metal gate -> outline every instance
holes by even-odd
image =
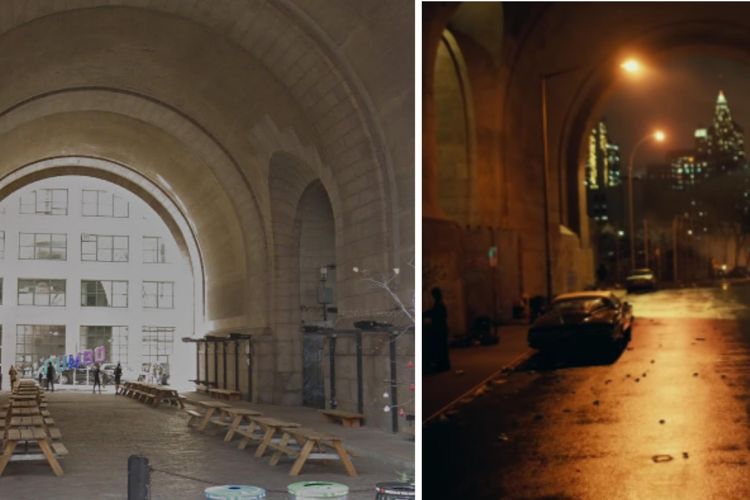
[[[309,407],[322,409],[325,408],[325,394],[323,364],[325,335],[313,333],[303,333],[303,405]]]

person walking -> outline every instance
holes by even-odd
[[[120,362],[118,362],[116,367],[114,370],[114,375],[116,391],[115,394],[117,395],[119,392],[119,387],[121,379],[122,373],[122,368]]]
[[[93,393],[96,393],[96,388],[98,385],[99,389],[99,393],[101,394],[101,371],[99,363],[96,363],[94,369],[94,376]]]
[[[10,382],[10,390],[13,391],[15,387],[17,379],[17,372],[14,366],[12,364],[9,370]]]
[[[53,393],[54,391],[54,387],[55,369],[50,361],[47,366],[46,376],[47,380],[48,387]]]
[[[429,330],[433,347],[433,360],[436,372],[441,372],[450,370],[450,361],[448,345],[447,309],[443,301],[442,292],[440,288],[436,287],[431,290],[434,301],[433,307],[425,312],[424,316],[430,326]]]

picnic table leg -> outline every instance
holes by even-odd
[[[280,449],[274,453],[269,462],[270,465],[275,466],[278,462],[284,452]],[[288,444],[289,438],[289,434],[286,432],[284,432],[281,439],[280,444],[280,448],[285,448]]]
[[[16,446],[16,441],[8,441],[5,446],[3,455],[0,458],[0,475],[2,475],[11,457]]]
[[[301,451],[290,472],[289,476],[297,476],[300,472],[312,450],[314,443],[312,439],[306,441]]]
[[[262,457],[269,444],[270,444],[274,434],[275,434],[276,430],[273,426],[269,426],[266,431],[262,440],[255,454],[256,457]]]
[[[201,431],[205,430],[215,410],[214,408],[208,408],[204,417],[201,423],[198,427],[198,430]]]
[[[238,447],[238,449],[242,450],[246,447],[250,440],[250,438],[246,436],[240,440]],[[247,430],[247,435],[252,435],[255,431],[257,424],[253,421],[251,420]]]
[[[357,476],[356,470],[347,452],[340,441],[335,441],[333,444],[349,476]]]
[[[231,425],[230,426],[224,439],[224,442],[230,442],[240,423],[242,419],[242,415],[235,415]]]
[[[38,444],[47,459],[49,464],[56,476],[60,477],[64,475],[63,470],[54,455],[49,445],[49,442],[45,439],[38,440]]]

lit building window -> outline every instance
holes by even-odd
[[[87,234],[81,234],[81,260],[86,261],[109,262],[128,262],[129,246],[129,236],[123,236],[101,235]]]
[[[166,245],[162,237],[155,237],[143,236],[143,263],[166,263]]]
[[[124,308],[128,308],[128,281],[96,280],[81,280],[81,306],[86,307],[103,307]]]
[[[20,199],[20,214],[55,215],[67,215],[68,211],[68,189],[38,189],[23,194]]]
[[[82,325],[80,328],[80,344],[83,349],[94,349],[100,346],[105,346],[105,360],[109,363],[115,363],[119,362],[125,365],[128,363],[128,326],[90,326]]]
[[[158,372],[169,374],[169,366],[170,360],[173,350],[175,327],[149,326],[143,326],[142,331],[143,358],[144,364],[150,373]]]
[[[82,215],[89,217],[106,217],[125,218],[129,217],[129,203],[121,197],[107,191],[101,190],[88,190],[84,189],[82,192]]]
[[[22,260],[67,260],[67,234],[61,233],[19,233],[19,245],[18,258]]]
[[[166,282],[144,281],[143,284],[143,308],[170,309],[174,307],[174,282]]]
[[[66,305],[66,284],[65,280],[46,279],[23,279],[19,278],[17,295],[18,305],[48,306],[63,307]]]
[[[65,355],[65,325],[40,325],[18,324],[16,328],[16,355],[15,366],[20,376],[24,378],[35,378],[43,362],[54,356],[59,359]]]

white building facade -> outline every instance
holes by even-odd
[[[39,181],[11,194],[0,203],[0,258],[2,333],[2,368],[5,378],[11,364],[25,377],[35,377],[40,363],[52,356],[59,358],[104,346],[105,363],[123,363],[125,378],[167,373],[169,384],[185,388],[195,372],[195,355],[190,346],[179,339],[193,334],[194,299],[191,270],[167,227],[156,212],[132,193],[112,183],[88,177],[67,176]]]

